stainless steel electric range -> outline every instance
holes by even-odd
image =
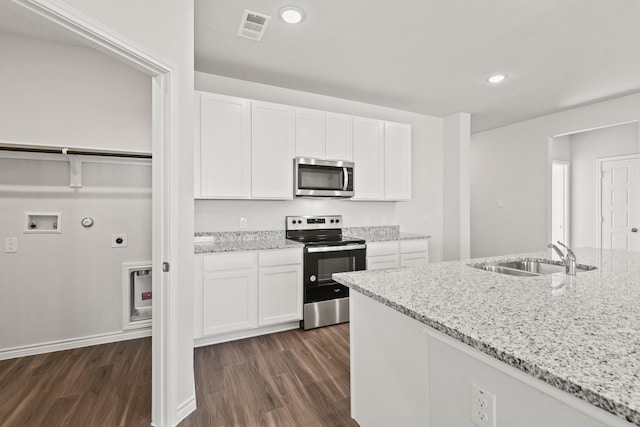
[[[366,269],[366,240],[342,236],[342,218],[339,214],[333,216],[286,216],[286,237],[304,244],[303,256],[304,284],[304,307],[301,327],[306,330],[323,326],[345,322],[349,321],[349,289],[333,280],[332,274]]]

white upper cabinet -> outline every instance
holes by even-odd
[[[252,140],[251,159],[251,198],[274,199],[293,199],[293,160],[295,156],[294,140],[295,136],[294,115],[294,108],[289,106],[255,101],[251,103],[252,118],[251,123]]]
[[[296,108],[296,156],[332,160],[352,161],[352,116],[307,109]]]
[[[341,160],[350,161],[353,159],[352,148],[352,124],[353,120],[351,116],[332,113],[325,113],[325,159],[330,160]]]
[[[353,159],[355,163],[354,172],[354,188],[355,194],[354,199],[361,200],[384,200],[384,134],[383,134],[384,122],[377,120],[358,118],[353,118]]]
[[[295,128],[296,132],[295,141],[295,145],[296,157],[320,158],[324,158],[324,113],[320,111],[303,109],[296,108],[295,119]]]
[[[411,168],[412,130],[410,125],[352,116],[196,91],[195,184],[195,197],[206,199],[262,199],[289,200],[293,198],[293,158],[301,157],[354,162],[354,200],[393,201],[411,201]]]
[[[384,141],[385,146],[384,151],[385,166],[384,191],[384,196],[385,200],[401,201],[407,201],[411,200],[411,135],[411,125],[404,124],[385,122],[384,129]]]
[[[196,197],[209,198],[248,198],[251,194],[251,151],[249,101],[245,99],[205,93],[197,93],[196,106],[200,108],[196,118],[200,123],[196,126],[195,169],[195,187]]]

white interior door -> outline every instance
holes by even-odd
[[[569,164],[561,162],[552,162],[552,242],[561,241],[570,246],[572,245],[569,239],[569,202],[570,198],[569,175]]]
[[[601,161],[601,247],[607,249],[616,249],[640,251],[640,234],[638,230],[640,226],[640,158],[636,155],[618,159]]]

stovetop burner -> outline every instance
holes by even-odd
[[[365,240],[342,235],[342,217],[339,215],[331,216],[286,216],[286,238],[303,243],[307,246],[333,246],[355,244],[364,244]]]

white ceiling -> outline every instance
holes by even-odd
[[[70,36],[65,32],[44,20],[33,16],[30,12],[26,12],[20,7],[16,6],[5,0],[0,0],[0,33],[3,33],[46,40],[54,42],[82,46],[84,45],[77,39]]]
[[[574,107],[640,91],[640,0],[404,0],[395,2],[370,0],[195,0],[195,70],[443,117],[462,111],[472,113],[472,131],[476,132]],[[261,43],[236,36],[244,8],[273,17]],[[284,24],[276,15],[284,5],[296,5],[306,12],[306,21],[296,26]],[[506,72],[510,77],[500,86],[490,86],[484,79],[493,72]]]
[[[472,113],[472,131],[476,132],[574,107],[640,91],[640,0],[403,0],[398,2],[362,0],[195,0],[195,67],[201,71],[443,117],[462,111]],[[0,32],[39,38],[62,43],[82,45],[78,41],[19,10],[4,0],[0,0]],[[244,8],[273,16],[261,43],[238,37],[237,31]],[[280,7],[294,4],[306,12],[305,22],[296,26],[286,25],[276,16]],[[510,77],[498,87],[486,83],[485,78],[495,72],[506,72]]]

